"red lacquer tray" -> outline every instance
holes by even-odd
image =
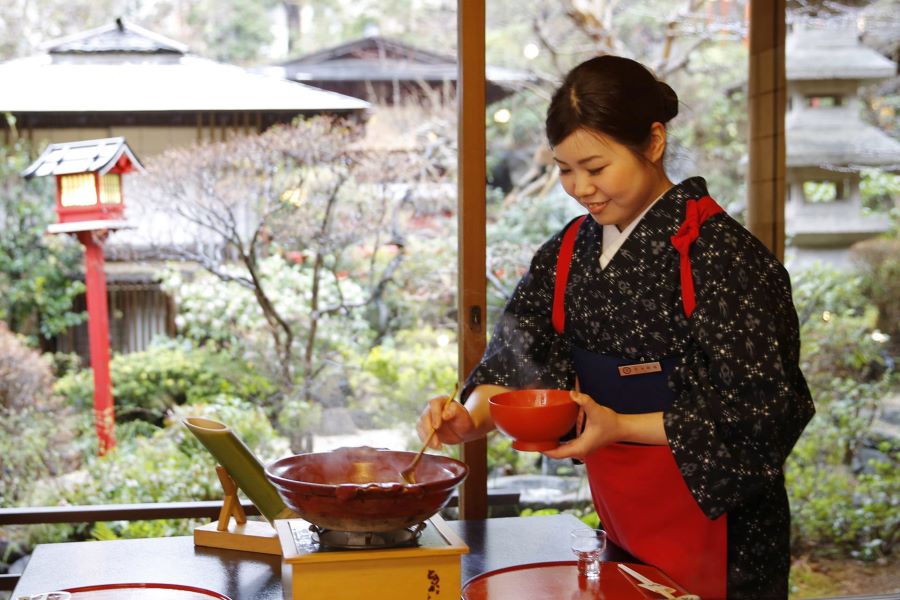
[[[185,585],[154,583],[120,583],[67,588],[61,591],[71,593],[70,600],[231,600],[228,596],[209,590]]]
[[[576,561],[566,561],[521,565],[482,574],[465,585],[462,594],[462,600],[506,600],[510,599],[547,600],[592,600],[602,598],[608,600],[637,600],[658,599],[663,597],[637,586],[631,577],[621,572],[614,562],[601,562],[601,579],[592,581],[578,576]],[[651,566],[626,563],[630,567],[656,582],[675,588],[675,596],[688,593],[659,570]]]

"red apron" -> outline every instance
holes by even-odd
[[[625,443],[617,443],[597,450],[585,458],[592,497],[600,519],[611,540],[640,560],[659,568],[692,593],[706,600],[724,599],[726,595],[727,571],[727,525],[726,514],[713,521],[705,516],[687,486],[668,445],[659,446]],[[675,359],[661,359],[643,374],[623,376],[621,367],[634,366],[633,362],[617,357],[594,353],[575,347],[572,354],[582,390],[598,402],[622,414],[632,414],[667,411],[674,398],[666,383]],[[672,241],[682,255],[681,272],[682,296],[685,312],[689,316],[695,305],[688,256],[690,244],[696,237],[703,220],[721,210],[711,198],[705,197],[698,202],[689,200],[686,221]],[[563,301],[575,236],[582,220],[577,220],[565,232],[558,262],[553,322],[560,334],[564,325]]]

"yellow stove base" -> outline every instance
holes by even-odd
[[[468,551],[468,547],[450,530],[439,516],[434,516],[426,523],[438,533],[445,544],[393,549],[310,552],[306,549],[298,549],[288,521],[276,521],[284,557],[283,568],[283,581],[286,600],[458,600],[461,592],[460,556]]]

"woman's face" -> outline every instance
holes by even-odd
[[[672,186],[659,164],[665,145],[665,129],[655,123],[649,147],[645,153],[647,160],[642,160],[627,147],[601,133],[585,129],[576,130],[553,149],[554,157],[559,167],[561,183],[566,192],[587,209],[594,220],[601,225],[615,225],[622,231],[657,198]]]

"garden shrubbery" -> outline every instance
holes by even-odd
[[[125,436],[120,428],[117,448],[104,457],[88,456],[82,469],[60,478],[50,478],[32,481],[32,486],[22,499],[25,504],[33,506],[80,505],[215,500],[223,496],[215,471],[215,460],[181,422],[184,417],[195,416],[218,420],[229,426],[265,464],[290,452],[287,441],[276,433],[262,409],[252,403],[224,394],[172,408],[162,427],[147,435]],[[25,548],[40,542],[93,538],[100,539],[188,535],[200,521],[178,519],[65,525],[45,525],[12,529],[5,536]]]
[[[276,391],[267,378],[258,374],[252,364],[235,357],[226,352],[194,346],[190,343],[165,340],[155,344],[143,352],[114,356],[110,363],[110,368],[117,423],[139,420],[160,427],[169,410],[174,406],[223,394],[227,394],[250,400],[263,401]],[[93,380],[90,368],[67,373],[55,385],[56,392],[65,398],[70,405],[82,414],[90,415],[93,401]]]
[[[14,506],[24,495],[23,483],[55,475],[78,465],[78,456],[72,452],[69,445],[73,438],[73,413],[65,408],[63,399],[53,393],[53,377],[50,362],[26,345],[24,338],[9,331],[4,323],[0,321],[0,506]]]
[[[224,421],[265,463],[290,452],[287,440],[276,433],[261,402],[271,391],[271,385],[245,362],[224,353],[171,341],[159,344],[144,352],[114,357],[111,368],[118,420],[116,428],[117,448],[103,457],[97,457],[92,418],[92,380],[90,370],[72,371],[54,383],[50,361],[27,347],[22,339],[0,326],[0,452],[3,458],[0,474],[0,506],[50,506],[210,500],[222,497],[212,457],[181,423],[183,416],[199,416]],[[12,557],[27,550],[35,543],[76,539],[178,535],[189,533],[198,522],[186,520],[151,521],[9,527],[0,532]]]
[[[866,240],[855,244],[852,249],[852,253],[863,274],[863,286],[862,290],[878,309],[877,327],[890,338],[889,342],[896,351],[900,352],[900,239],[883,237]]]
[[[896,545],[900,534],[900,440],[882,440],[872,433],[872,426],[879,413],[881,402],[896,383],[882,336],[874,335],[876,312],[866,309],[862,278],[822,268],[813,268],[795,277],[795,298],[802,321],[802,366],[817,406],[817,414],[804,432],[786,466],[786,480],[792,508],[792,540],[796,552],[872,560],[889,554]]]
[[[440,395],[449,395],[457,378],[457,349],[455,332],[435,330],[427,327],[416,330],[404,330],[371,349],[366,356],[348,362],[362,365],[351,376],[351,384],[354,390],[355,399],[353,405],[371,414],[374,424],[381,427],[390,427],[400,423],[409,423],[411,433],[427,399]]]

